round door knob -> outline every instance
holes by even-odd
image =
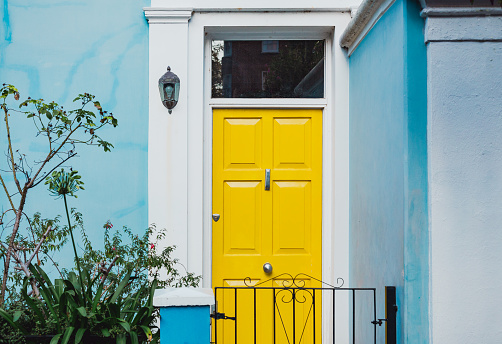
[[[270,274],[272,272],[272,268],[273,269],[271,264],[267,262],[263,265],[263,269],[266,274]]]

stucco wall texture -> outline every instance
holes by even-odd
[[[377,315],[384,313],[384,285],[393,285],[397,286],[397,295],[400,305],[403,297],[403,275],[404,175],[404,88],[403,32],[404,28],[403,5],[402,1],[397,1],[376,24],[350,58],[350,164],[350,287],[361,287],[372,286],[377,288]],[[364,314],[371,311],[370,303],[366,304],[360,303],[356,309],[357,314]],[[370,342],[371,333],[364,333],[363,342]],[[398,327],[402,327],[402,319],[399,315]]]
[[[119,121],[119,127],[102,131],[102,136],[115,146],[111,153],[106,153],[95,147],[82,147],[78,149],[79,156],[71,161],[71,165],[81,173],[86,189],[78,193],[78,199],[70,199],[69,204],[83,214],[87,233],[98,247],[102,240],[103,224],[109,219],[117,229],[127,224],[136,233],[142,233],[148,225],[147,212],[148,79],[148,25],[141,8],[149,5],[149,0],[79,1],[57,1],[53,0],[31,1],[3,0],[0,9],[2,24],[0,28],[0,83],[12,83],[20,90],[22,99],[29,97],[56,101],[68,109],[72,108],[72,100],[77,94],[87,92],[95,95],[105,110],[111,111]],[[46,217],[65,213],[61,200],[53,201],[43,183],[29,194],[26,212],[29,216],[37,211]],[[13,118],[13,134],[15,149],[19,148],[30,157],[40,152],[42,146],[27,129],[30,125],[24,120],[24,127],[17,126]],[[3,211],[6,206],[6,199],[2,195],[0,203]],[[63,265],[72,265],[71,260],[66,259]],[[0,140],[5,141],[4,130]],[[6,163],[4,158],[0,166]]]
[[[502,269],[500,263],[502,259],[502,105],[502,42],[458,42],[430,42],[428,48],[428,136],[431,260],[432,339],[434,343],[500,343],[502,339],[502,292]]]
[[[350,282],[352,287],[377,286],[377,314],[384,314],[384,286],[393,285],[397,287],[398,317],[398,342],[415,343],[428,343],[429,334],[428,321],[428,245],[427,212],[426,91],[426,55],[423,32],[424,22],[420,15],[420,8],[415,2],[403,0],[395,2],[375,25],[350,57]],[[360,314],[370,311],[369,307],[360,304],[356,311]]]

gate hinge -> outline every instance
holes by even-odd
[[[226,316],[225,313],[224,313],[215,312],[210,314],[210,317],[215,319],[216,320],[222,320],[220,319],[227,320],[236,320],[236,317],[234,317]]]
[[[371,322],[372,324],[381,326],[383,323],[384,320],[386,323],[387,319],[379,319],[377,320],[379,321],[375,320]]]

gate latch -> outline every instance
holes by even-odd
[[[375,320],[371,322],[372,324],[382,326],[384,320],[386,323],[387,319],[379,319],[377,320],[379,321]]]
[[[211,314],[210,313],[210,317],[215,319],[216,320],[231,320],[235,321],[236,319],[236,317],[234,317],[226,316],[225,313],[215,312]]]

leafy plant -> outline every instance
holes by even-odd
[[[0,308],[0,315],[14,330],[23,335],[34,334],[53,334],[50,344],[81,343],[86,336],[93,335],[112,338],[118,344],[125,344],[129,338],[131,344],[138,343],[139,338],[154,339],[152,322],[156,315],[153,305],[153,294],[158,285],[163,286],[197,285],[201,278],[190,274],[181,277],[176,267],[177,261],[170,256],[175,247],[167,247],[158,255],[155,248],[165,236],[165,230],[158,233],[155,242],[150,243],[149,238],[153,235],[155,227],[149,228],[141,238],[128,229],[124,228],[131,242],[124,244],[121,232],[116,230],[111,236],[110,231],[113,226],[109,220],[104,226],[105,251],[94,250],[84,230],[82,221],[76,222],[80,227],[85,248],[83,258],[78,257],[72,225],[66,196],[75,194],[82,187],[83,183],[77,171],[66,172],[62,170],[53,173],[46,181],[52,194],[59,198],[63,198],[76,264],[76,271],[64,271],[64,278],[56,279],[53,284],[41,266],[29,263],[30,275],[26,274],[21,291],[23,308],[8,312]],[[159,279],[161,269],[167,270],[167,279]],[[31,284],[32,292],[27,289]]]
[[[26,310],[16,310],[13,315],[1,309],[0,314],[15,330],[24,335],[33,334],[54,334],[50,344],[60,343],[65,344],[71,342],[77,344],[81,342],[84,336],[92,334],[115,338],[117,344],[126,343],[128,336],[133,344],[138,342],[138,336],[152,340],[151,324],[154,318],[153,294],[157,284],[155,280],[151,285],[143,285],[136,293],[128,295],[123,293],[125,287],[131,283],[131,271],[126,272],[112,287],[105,288],[106,276],[102,273],[92,278],[85,267],[82,271],[85,284],[81,285],[80,280],[74,272],[70,272],[66,279],[56,279],[54,285],[42,268],[38,266],[30,265],[30,270],[39,287],[41,298],[35,298],[28,294],[28,277],[25,280],[22,291],[23,299],[27,306]],[[22,316],[32,320],[31,328],[17,323]],[[142,302],[141,296],[145,290],[148,294],[146,302]]]
[[[95,100],[94,96],[88,93],[79,94],[73,101],[78,104],[76,108],[69,110],[54,102],[46,102],[42,99],[33,99],[29,97],[21,102],[19,91],[12,85],[4,84],[0,89],[0,107],[4,114],[7,165],[0,165],[0,183],[5,193],[9,208],[0,215],[0,224],[3,228],[2,234],[8,228],[5,244],[0,240],[0,256],[4,261],[4,266],[0,291],[0,307],[4,304],[10,274],[11,260],[15,261],[19,268],[29,277],[31,273],[28,267],[40,250],[44,241],[50,236],[54,229],[50,225],[38,240],[30,255],[25,256],[28,248],[20,245],[25,236],[19,237],[19,231],[23,222],[30,218],[23,212],[28,197],[29,191],[38,185],[50,174],[70,159],[77,155],[76,148],[80,145],[96,145],[102,147],[105,152],[109,150],[114,146],[97,135],[98,131],[107,126],[117,127],[118,123],[113,114],[103,110],[99,102]],[[39,147],[45,146],[46,149],[41,158],[31,160],[14,145],[15,141],[12,136],[11,127],[22,116],[30,120],[36,133],[36,138],[42,139],[42,143],[38,143]],[[87,110],[88,105],[94,105],[95,111]],[[32,284],[34,292],[38,293],[36,284]],[[22,130],[28,130],[28,126],[24,125]],[[3,178],[8,174],[11,178]]]

